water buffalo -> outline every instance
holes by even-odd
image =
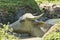
[[[42,37],[45,32],[46,32],[48,27],[47,26],[49,26],[50,27],[50,25],[47,25],[46,23],[43,22],[38,22],[36,20],[41,17],[43,14],[40,15],[39,16],[34,16],[31,13],[27,13],[20,17],[17,21],[11,24],[10,24],[10,27],[12,27],[14,31],[16,31],[16,32],[27,32],[27,33],[30,33],[32,36],[36,36],[36,37]],[[42,26],[46,26],[46,27],[44,27],[42,28]],[[41,26],[41,28],[39,26]],[[46,28],[46,29],[43,29]],[[46,30],[46,31],[43,30]],[[41,29],[42,29],[42,30]]]

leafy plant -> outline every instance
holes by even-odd
[[[11,34],[11,33],[13,29],[8,27],[10,26],[9,25],[5,25],[4,23],[3,28],[0,28],[0,40],[18,40],[18,38],[16,36],[12,35]]]
[[[60,32],[53,32],[51,33],[44,38],[46,40],[60,40]]]

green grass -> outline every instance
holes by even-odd
[[[17,7],[24,7],[28,5],[29,5],[34,9],[38,11],[39,11],[38,5],[36,4],[40,4],[42,2],[43,3],[47,2],[54,3],[60,3],[60,0],[0,0],[0,8],[4,8],[2,9],[6,8],[10,9],[8,8],[14,8],[15,9]]]
[[[13,6],[12,7],[16,6],[14,7],[18,6],[22,6],[22,7],[27,5],[31,5],[32,7],[36,5],[35,1],[31,0],[8,0],[10,1],[6,0],[0,0],[0,7],[4,7],[2,6],[6,7],[4,6],[9,7]]]
[[[60,1],[60,0],[0,0],[0,7],[5,6],[9,7],[10,6],[14,6],[12,7],[17,6],[23,6],[30,5],[35,7],[36,5],[36,3],[42,3],[40,2],[45,3],[46,2],[55,3],[59,3]]]
[[[32,7],[34,10],[39,11],[40,10],[35,0],[0,0],[0,9],[1,9],[5,10],[3,9],[11,11],[12,10],[16,10],[12,12],[16,12],[17,9],[22,8],[27,6],[27,5]]]

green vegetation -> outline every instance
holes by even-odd
[[[13,35],[11,35],[12,29],[13,28],[9,28],[9,25],[5,25],[4,23],[3,28],[0,28],[0,40],[18,40],[18,38]]]
[[[4,7],[6,11],[6,9],[10,11],[13,10],[12,11],[15,12],[17,9],[22,8],[28,5],[29,6],[30,6],[37,11],[39,11],[38,5],[37,4],[48,2],[55,3],[60,3],[60,0],[0,0],[0,8],[3,8],[4,10]],[[10,9],[11,9],[11,10],[10,10]],[[15,11],[14,11],[14,10],[15,10]]]
[[[45,40],[60,40],[60,32],[54,32],[50,33],[47,37],[46,35]]]
[[[27,6],[31,6],[34,10],[38,12],[40,10],[38,6],[38,4],[47,2],[54,3],[60,3],[60,0],[0,0],[0,10],[3,9],[4,11],[4,9],[11,13],[15,13],[17,9],[22,8]]]
[[[42,2],[43,3],[48,3],[46,2],[53,3],[60,3],[60,0],[35,0],[38,4]]]
[[[54,26],[51,26],[56,28],[51,28],[47,33],[47,34],[44,38],[44,40],[60,40],[60,28],[59,30],[60,26],[59,25],[60,23],[55,24]],[[49,33],[48,34],[48,32],[49,32]]]
[[[37,6],[37,3],[35,2],[35,0],[0,0],[0,8],[3,8],[3,9],[5,8],[5,9],[7,9],[11,11],[11,10],[16,10],[20,8],[22,8],[26,6],[31,6],[33,9],[38,10],[38,6]],[[12,11],[15,12],[15,11]],[[10,9],[12,9],[10,10]]]

